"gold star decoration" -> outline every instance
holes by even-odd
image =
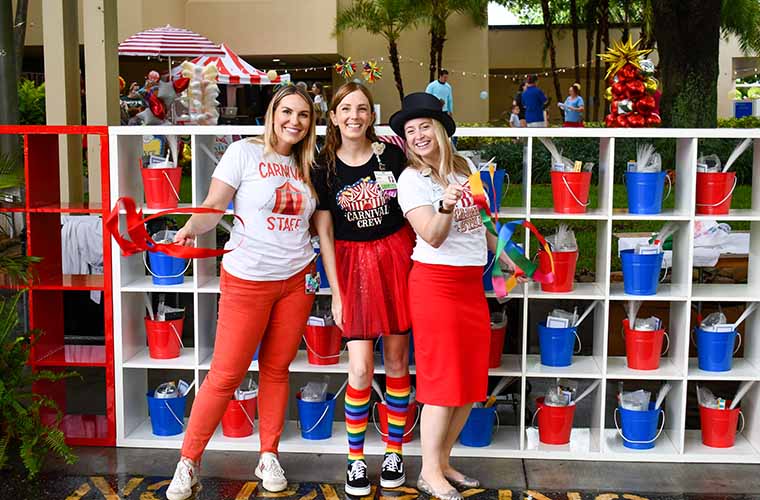
[[[605,54],[597,54],[603,62],[610,64],[605,77],[605,81],[613,75],[617,73],[622,67],[629,63],[641,70],[639,59],[644,56],[652,52],[652,49],[639,49],[638,47],[642,40],[640,39],[633,43],[630,36],[626,42],[617,41],[611,46]]]

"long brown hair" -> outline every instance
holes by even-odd
[[[427,168],[431,168],[431,176],[438,184],[448,187],[450,174],[457,174],[469,177],[471,172],[467,161],[464,157],[454,152],[451,142],[443,125],[437,119],[431,119],[436,141],[440,154],[440,162],[438,166],[429,164],[420,156],[414,152],[410,144],[407,147],[407,158],[409,159],[411,167],[420,170]]]
[[[265,154],[271,154],[275,152],[274,148],[278,142],[278,138],[275,132],[274,115],[282,100],[289,95],[298,95],[307,103],[310,115],[310,122],[306,136],[292,147],[291,153],[294,157],[296,166],[304,182],[314,195],[315,191],[311,181],[311,168],[315,162],[316,140],[316,118],[312,101],[307,92],[295,85],[289,85],[282,88],[275,93],[267,108],[265,116],[265,129],[263,137],[253,137],[251,141],[263,145]]]
[[[374,100],[369,90],[363,84],[356,82],[347,82],[336,91],[330,103],[328,112],[327,123],[327,128],[324,146],[320,152],[317,161],[318,166],[327,170],[327,180],[329,184],[336,174],[336,160],[337,152],[342,144],[342,138],[339,127],[333,123],[329,115],[330,112],[334,113],[344,98],[353,92],[358,91],[362,92],[367,99],[369,104],[371,113],[374,115]],[[373,124],[369,124],[366,130],[365,137],[371,142],[377,142],[378,139],[375,133]]]

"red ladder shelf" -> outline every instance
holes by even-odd
[[[105,410],[92,414],[77,414],[67,411],[66,380],[55,383],[39,383],[34,385],[34,391],[48,396],[55,400],[64,414],[62,425],[68,443],[72,445],[115,446],[115,403],[111,258],[111,242],[107,231],[103,231],[104,275],[63,275],[62,269],[60,214],[86,214],[106,216],[110,207],[108,126],[16,126],[0,125],[0,134],[23,136],[25,190],[25,203],[17,205],[0,204],[0,212],[24,213],[26,232],[27,255],[43,258],[35,267],[36,275],[28,290],[30,327],[44,332],[32,349],[29,363],[32,369],[46,369],[55,370],[93,368],[95,372],[103,371],[105,379]],[[102,202],[89,204],[60,202],[59,135],[92,136],[99,138],[101,173],[100,193]],[[67,345],[64,338],[64,294],[73,291],[102,291],[104,345]],[[9,281],[6,277],[0,277],[0,288],[17,289],[18,285]]]

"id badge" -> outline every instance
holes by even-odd
[[[383,192],[388,191],[395,192],[397,189],[397,185],[395,177],[392,171],[387,171],[383,170],[381,171],[374,171],[375,180]]]
[[[305,275],[305,294],[315,294],[319,291],[320,287],[320,275],[317,273],[311,274],[313,273],[309,273]]]

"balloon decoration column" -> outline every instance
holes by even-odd
[[[214,62],[205,66],[193,64],[189,61],[184,61],[181,66],[182,70],[182,77],[189,79],[187,91],[182,100],[188,110],[187,114],[180,116],[179,120],[185,123],[204,125],[216,125],[219,117],[218,102],[219,89],[217,83],[218,70]]]
[[[654,96],[659,82],[654,78],[655,67],[651,60],[645,59],[646,55],[650,53],[651,49],[642,50],[638,48],[641,40],[632,43],[630,37],[626,43],[618,41],[604,54],[599,55],[602,61],[610,65],[606,75],[608,86],[605,92],[605,98],[611,102],[610,111],[605,118],[606,127],[656,127],[662,123]]]

